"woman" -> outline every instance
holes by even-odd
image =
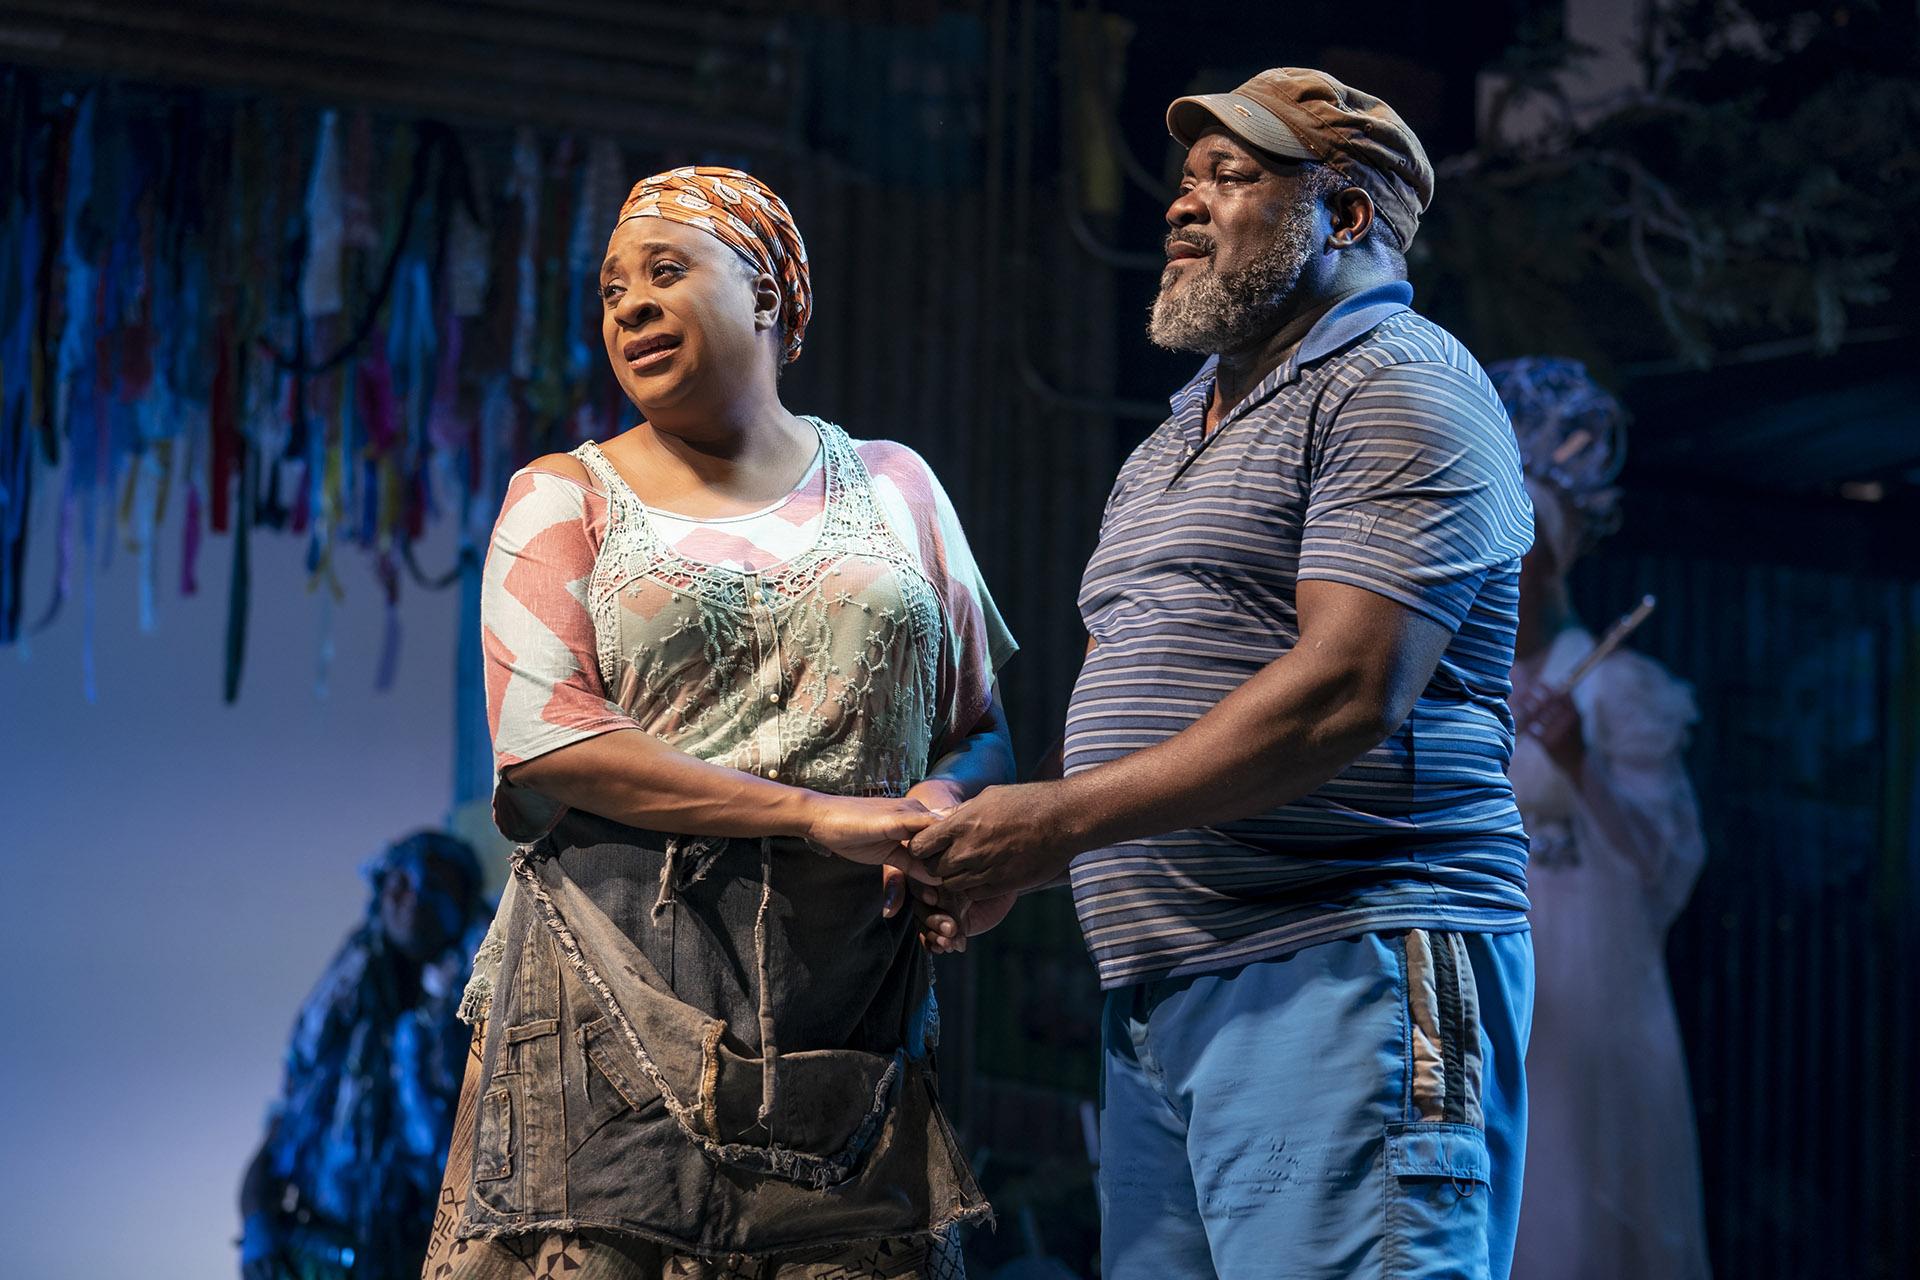
[[[906,863],[901,843],[943,809],[1013,775],[1006,727],[993,698],[993,672],[1013,650],[941,487],[915,453],[788,412],[777,393],[778,370],[799,354],[812,303],[804,247],[784,203],[749,174],[705,166],[668,171],[635,185],[611,236],[601,278],[603,340],[616,378],[645,421],[610,441],[539,459],[512,479],[488,556],[483,609],[500,828],[520,844],[510,891],[477,964],[466,1011],[485,1023],[470,1081],[477,1104],[467,1161],[452,1160],[427,1277],[958,1276],[950,1228],[989,1212],[936,1105],[930,1059],[936,1028],[928,959],[907,916],[881,915],[882,862]]]
[[[1529,1135],[1522,1214],[1513,1273],[1517,1280],[1693,1280],[1707,1275],[1698,1164],[1684,1056],[1663,957],[1667,930],[1691,890],[1704,856],[1702,832],[1681,756],[1696,711],[1687,688],[1645,656],[1616,650],[1567,695],[1562,684],[1596,644],[1569,604],[1566,575],[1580,556],[1617,525],[1618,492],[1610,486],[1624,454],[1624,410],[1573,361],[1530,357],[1489,369],[1514,422],[1535,512],[1536,544],[1523,560],[1512,709],[1521,731],[1509,770],[1530,839],[1529,881],[1537,976],[1535,1015],[1528,1057]]]

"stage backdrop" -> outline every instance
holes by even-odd
[[[254,548],[260,585],[253,604],[253,654],[246,696],[229,706],[220,697],[225,609],[220,597],[162,601],[154,634],[126,624],[138,597],[134,561],[124,557],[99,580],[95,702],[83,697],[79,608],[0,657],[0,806],[11,907],[0,938],[0,1023],[9,1029],[0,1075],[9,1157],[0,1161],[0,1200],[15,1227],[6,1274],[196,1280],[235,1275],[236,1185],[259,1134],[294,1011],[367,900],[355,868],[393,838],[446,813],[451,775],[456,598],[446,593],[408,596],[393,688],[374,690],[384,606],[370,572],[350,573],[334,619],[337,650],[327,696],[315,696],[319,598],[304,589],[298,542],[262,538]],[[224,574],[231,540],[209,542],[202,568]],[[28,579],[33,598],[44,600],[50,568]]]

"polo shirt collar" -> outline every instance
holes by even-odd
[[[1287,358],[1221,420],[1220,430],[1300,376],[1300,370],[1352,344],[1392,316],[1409,308],[1413,297],[1412,285],[1404,281],[1392,281],[1357,291],[1338,300],[1315,323]],[[1210,355],[1193,378],[1169,399],[1175,423],[1197,448],[1202,436],[1206,408],[1219,358]]]

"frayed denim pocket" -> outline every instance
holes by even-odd
[[[513,1110],[511,1089],[503,1086],[491,1090],[483,1096],[479,1109],[475,1136],[474,1177],[475,1182],[505,1179],[512,1175],[512,1132]]]

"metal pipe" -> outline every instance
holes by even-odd
[[[1065,180],[1062,184],[1061,206],[1068,230],[1083,250],[1098,261],[1118,269],[1150,272],[1157,275],[1166,269],[1167,261],[1163,253],[1147,254],[1123,249],[1104,243],[1087,223],[1079,198],[1082,175],[1079,141],[1081,83],[1084,78],[1082,42],[1076,38],[1070,0],[1063,0],[1060,6],[1059,39],[1061,74],[1056,78],[1060,87],[1060,118]]]
[[[1032,182],[1034,47],[1034,0],[1023,0],[1021,13],[1019,69],[1014,152],[1014,214],[1015,260],[1020,264],[1022,279],[1031,278],[1029,249],[1032,232]],[[1029,301],[1023,294],[1012,305],[1013,362],[1023,388],[1046,405],[1075,412],[1162,422],[1167,416],[1164,406],[1065,391],[1055,386],[1031,360]]]
[[[1094,81],[1099,98],[1099,120],[1109,148],[1119,159],[1122,171],[1139,190],[1158,201],[1170,202],[1171,194],[1165,181],[1153,175],[1138,158],[1127,143],[1117,118],[1117,104],[1110,93],[1107,80],[1095,76]],[[1102,16],[1102,9],[1097,0],[1090,0],[1087,12],[1094,17]]]

